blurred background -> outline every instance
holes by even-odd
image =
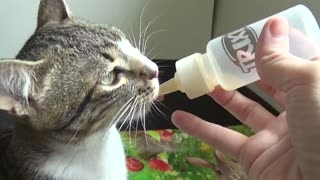
[[[151,55],[159,59],[179,59],[195,52],[204,52],[207,42],[213,37],[221,35],[290,7],[301,3],[310,8],[318,20],[320,19],[320,0],[270,0],[266,1],[262,0],[243,0],[239,1],[229,0],[134,0],[66,0],[71,10],[73,15],[82,17],[94,23],[99,23],[110,24],[118,27],[130,34],[133,32],[136,38],[138,38],[140,29],[140,16],[142,32],[151,21],[147,35],[161,31],[153,36],[148,46],[148,50],[154,49]],[[1,24],[0,33],[0,57],[14,57],[25,41],[33,32],[35,28],[39,0],[7,0],[1,2],[0,11],[0,20]]]
[[[66,0],[69,6],[73,15],[82,17],[93,23],[110,24],[118,27],[131,37],[132,41],[139,41],[140,34],[144,39],[148,39],[147,50],[149,57],[154,59],[161,67],[161,81],[166,80],[173,76],[175,61],[196,52],[205,53],[205,48],[208,41],[213,38],[224,34],[248,24],[298,4],[304,4],[312,11],[319,22],[320,20],[320,0],[314,0],[243,0],[239,1],[231,0],[89,0]],[[36,25],[36,20],[39,0],[7,0],[1,2],[0,11],[0,58],[13,58],[28,38],[34,32]],[[205,96],[192,101],[188,100],[184,94],[178,93],[173,93],[165,98],[164,104],[168,108],[161,109],[169,116],[176,109],[182,109],[193,113],[205,119],[225,125],[233,124],[237,122],[233,117]],[[271,98],[266,95],[253,85],[247,87],[241,88],[240,91],[247,96],[261,103],[272,112],[276,114],[281,110]],[[171,125],[168,119],[165,122],[159,119],[159,123],[153,121],[149,126],[151,128],[166,128]],[[4,114],[0,114],[0,124],[1,118]]]

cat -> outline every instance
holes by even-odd
[[[71,16],[65,0],[40,0],[36,30],[22,48],[15,59],[0,59],[0,108],[15,116],[13,128],[9,128],[1,132],[0,139],[0,180],[124,180],[128,177],[123,146],[116,126],[117,122],[124,122],[127,116],[138,117],[141,112],[148,111],[159,93],[158,66],[142,54],[138,49],[134,48],[119,29],[105,25],[90,24]]]

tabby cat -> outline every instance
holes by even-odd
[[[119,134],[115,126],[117,122],[124,121],[128,114],[137,116],[144,109],[150,109],[153,100],[157,97],[159,89],[157,66],[132,46],[121,31],[115,28],[104,25],[89,24],[76,18],[71,17],[66,4],[63,0],[41,0],[38,15],[38,21],[36,31],[28,40],[15,59],[6,59],[0,60],[0,108],[16,116],[13,128],[3,131],[0,136],[0,180],[122,180],[127,179],[127,174],[124,151]]]

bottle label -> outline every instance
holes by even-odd
[[[228,56],[232,62],[236,65],[241,68],[241,70],[245,73],[250,73],[256,67],[255,64],[255,52],[258,39],[258,37],[255,31],[250,27],[244,27],[240,29],[227,34],[226,35],[222,37],[222,44],[225,51]]]

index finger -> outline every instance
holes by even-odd
[[[180,129],[188,134],[200,139],[210,145],[229,155],[233,158],[239,160],[240,150],[242,146],[248,137],[240,133],[213,123],[208,122],[201,119],[191,114],[185,112],[179,111],[173,112],[172,119],[173,123]]]

